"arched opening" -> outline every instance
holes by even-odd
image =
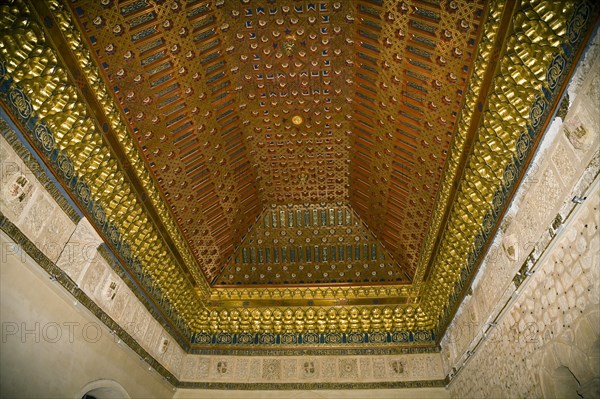
[[[85,385],[75,397],[75,399],[130,399],[130,397],[126,390],[117,382],[112,380],[96,380]]]

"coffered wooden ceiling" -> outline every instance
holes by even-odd
[[[410,282],[414,276],[428,229],[469,73],[471,69],[483,11],[483,2],[401,2],[221,1],[136,1],[71,2],[72,11],[108,86],[119,105],[142,156],[206,279],[225,284],[398,282]],[[322,227],[320,212],[326,213],[325,225],[346,225],[333,219],[342,206],[346,212],[356,212],[356,225],[365,224],[389,254],[384,263],[396,265],[381,275],[367,264],[374,259],[364,251],[350,258],[323,254],[345,252],[348,239],[338,241],[339,231],[316,230],[312,241],[301,230],[315,223]],[[261,213],[273,205],[287,216],[280,219],[291,238],[264,238],[255,244],[257,253],[253,274],[235,266],[236,250]],[[320,259],[347,272],[311,279],[302,264]],[[277,264],[285,265],[297,277],[281,280]],[[281,259],[267,260],[266,250],[278,254]],[[295,220],[297,210],[309,215]],[[294,263],[295,253],[306,255]]]
[[[424,342],[438,340],[467,288],[563,92],[564,86],[598,17],[598,6],[592,1],[547,2],[542,0],[472,1],[420,0],[407,1],[111,0],[34,1],[18,0],[0,8],[0,92],[3,106],[63,186],[96,227],[140,291],[185,335],[246,332],[256,320],[254,332],[279,332],[287,319],[298,334],[316,328],[314,317],[321,319],[324,333],[345,333],[358,325],[365,332],[385,331],[385,342],[415,342],[417,335],[392,335],[392,331],[427,332]],[[207,337],[195,342],[221,342]]]

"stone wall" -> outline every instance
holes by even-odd
[[[599,320],[600,284],[600,237],[598,233],[600,200],[598,186],[600,122],[600,69],[600,53],[596,36],[568,89],[571,105],[567,113],[553,122],[496,237],[472,286],[472,294],[465,299],[442,342],[442,357],[445,369],[451,379],[449,389],[452,396],[461,398],[506,397],[596,397],[600,396]],[[582,197],[582,202],[574,197]]]
[[[599,263],[600,238],[598,234],[600,195],[597,183],[594,191],[573,217],[574,218],[539,261],[539,266],[521,287],[523,291],[509,304],[510,308],[496,324],[487,330],[486,336],[449,387],[453,397],[552,397],[565,384],[557,383],[557,371],[563,366],[577,379],[574,390],[585,398],[599,397],[600,391],[600,328],[600,283]]]

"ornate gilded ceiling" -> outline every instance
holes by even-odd
[[[420,345],[437,341],[461,299],[543,132],[599,11],[594,2],[498,1],[302,1],[86,0],[34,2],[17,0],[0,8],[0,90],[2,104],[98,231],[130,275],[132,284],[147,296],[183,335],[192,335],[195,345],[278,344]],[[252,332],[275,338],[235,336]],[[231,340],[214,338],[214,334],[235,334]],[[284,334],[301,334],[285,341]]]
[[[230,1],[212,4],[205,1],[155,3],[143,0],[123,2],[72,2],[71,10],[88,42],[93,57],[122,112],[141,153],[207,281],[254,283],[282,283],[275,273],[266,273],[263,279],[228,278],[221,272],[260,211],[271,205],[338,203],[351,205],[383,243],[409,281],[415,274],[470,70],[484,5],[477,2],[438,4],[434,2],[401,3],[357,2],[306,2]],[[237,273],[235,267],[228,267],[226,274]],[[373,274],[373,283],[383,279]],[[294,274],[307,276],[300,269]]]

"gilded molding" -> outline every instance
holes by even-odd
[[[389,342],[406,343],[432,341],[433,337],[428,330],[434,327],[429,318],[420,308],[409,305],[383,306],[334,306],[320,307],[314,306],[251,308],[247,307],[235,308],[212,308],[202,310],[196,328],[197,333],[194,342],[199,343],[212,344],[211,334],[224,333],[222,344],[238,343],[231,334],[244,334],[244,340],[238,342],[252,344],[261,342],[257,334],[265,334],[265,343],[280,343],[275,335],[285,335],[282,343],[298,344],[307,343],[385,343]],[[311,341],[298,339],[298,334],[311,333]],[[348,338],[352,334],[352,339]]]
[[[361,286],[355,287],[351,286],[323,287],[291,287],[287,289],[262,287],[251,288],[247,287],[233,288],[214,288],[211,293],[211,302],[225,301],[251,301],[252,304],[258,301],[308,301],[329,300],[340,301],[357,299],[374,300],[388,298],[398,298],[398,300],[405,300],[412,303],[416,301],[416,293],[412,285],[384,285],[380,286]]]
[[[465,96],[464,105],[461,110],[445,170],[437,197],[436,204],[417,269],[417,275],[415,279],[415,285],[420,286],[424,284],[426,271],[432,259],[435,241],[443,232],[442,228],[445,223],[444,214],[447,207],[451,206],[450,198],[454,191],[453,186],[457,180],[460,161],[464,154],[469,139],[473,139],[473,134],[469,134],[472,124],[476,125],[479,121],[473,120],[482,88],[485,74],[492,67],[492,53],[494,49],[494,43],[503,39],[498,37],[501,19],[507,2],[504,0],[490,2],[490,8],[487,12],[479,44],[478,51],[469,80],[469,84]]]
[[[587,37],[597,21],[599,6],[594,2],[562,2],[550,7],[543,1],[522,1],[512,18],[512,29],[505,42],[504,54],[499,59],[493,88],[489,94],[478,129],[473,151],[461,182],[439,250],[436,254],[435,268],[423,292],[423,307],[431,317],[438,321],[436,332],[443,333],[470,282],[523,175],[560,98],[565,84],[573,69]],[[537,59],[533,59],[527,54],[543,54]],[[468,247],[461,247],[461,240],[470,242]],[[463,232],[479,232],[467,238]],[[518,101],[508,100],[517,97]],[[444,280],[445,284],[435,283]]]

